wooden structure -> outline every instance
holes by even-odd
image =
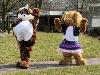
[[[48,31],[46,32],[51,31],[53,31],[51,32],[55,31],[54,24],[54,18],[58,17],[62,17],[61,16],[63,13],[63,11],[41,11],[40,15],[40,19],[39,26],[38,27],[40,31]]]

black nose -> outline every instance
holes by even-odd
[[[24,16],[25,16],[25,15],[24,14]]]

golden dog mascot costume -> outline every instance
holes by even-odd
[[[62,19],[58,18],[55,18],[54,21],[55,27],[59,32],[63,32],[64,36],[64,40],[63,41],[60,45],[59,48],[60,46],[60,50],[63,54],[63,56],[64,58],[60,61],[59,62],[60,65],[68,65],[72,64],[72,55],[74,58],[77,66],[78,65],[84,65],[86,64],[86,60],[82,57],[83,50],[80,45],[78,41],[78,37],[80,33],[84,33],[86,31],[87,23],[88,22],[86,18],[83,18],[81,14],[79,12],[73,11],[67,11],[69,12],[64,12],[64,13],[61,18]]]
[[[13,22],[13,26],[12,24],[14,34],[18,43],[19,48],[20,50],[20,54],[21,62],[17,62],[16,66],[22,68],[28,68],[30,65],[30,60],[29,62],[30,54],[31,50],[32,52],[32,46],[34,45],[36,37],[36,31],[38,23],[39,15],[39,9],[38,8],[34,8],[33,10],[29,8],[29,7],[28,3],[26,6],[21,8],[17,11],[18,19],[14,24]]]

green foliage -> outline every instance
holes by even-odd
[[[1,3],[0,4],[1,10],[0,8],[1,12],[0,15],[1,13],[0,17],[1,16],[2,25],[1,29],[4,31],[6,31],[7,23],[4,22],[7,22],[6,19],[8,12],[10,12],[20,0],[4,0],[0,1]]]

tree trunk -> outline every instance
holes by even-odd
[[[81,14],[83,10],[84,2],[86,0],[82,0],[82,5],[80,11]]]
[[[37,0],[35,0],[35,8],[39,7],[38,6]]]
[[[5,20],[5,14],[2,14],[2,29],[5,33],[5,23],[6,25]]]
[[[5,9],[4,0],[3,0],[2,5],[2,16],[1,14],[2,22],[2,28],[1,26],[2,31],[5,31]]]

